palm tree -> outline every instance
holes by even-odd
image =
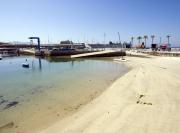
[[[131,43],[133,46],[134,37],[131,37]]]
[[[138,36],[137,39],[139,42],[140,45],[141,43],[141,41],[142,37],[140,36]]]
[[[148,38],[148,36],[146,34],[144,37],[145,43],[145,48],[146,46],[146,41]]]
[[[151,35],[152,41],[152,45],[154,42],[155,35]]]
[[[171,36],[169,35],[167,35],[168,42],[168,46],[170,46],[170,41],[169,41]]]
[[[160,40],[159,44],[161,45],[162,39],[160,36]]]

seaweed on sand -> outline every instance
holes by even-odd
[[[18,104],[20,102],[14,101],[9,103],[5,106],[4,110],[5,109],[7,109],[14,106]]]

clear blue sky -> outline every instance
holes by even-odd
[[[0,0],[0,41],[29,41],[27,38],[30,36],[37,36],[41,37],[42,42],[48,42],[48,35],[50,41],[57,43],[61,40],[69,39],[75,41],[82,41],[87,40],[90,42],[94,41],[103,42],[104,38],[104,33],[106,33],[106,43],[110,40],[114,41],[118,41],[118,37],[117,32],[120,32],[122,41],[130,41],[131,36],[136,36],[152,35],[152,34],[156,35],[156,42],[159,43],[159,37],[162,37],[162,42],[167,42],[166,35],[168,34],[172,35],[171,39],[171,43],[180,46],[180,0]],[[137,38],[135,41],[137,42]],[[149,42],[150,44],[150,37]]]

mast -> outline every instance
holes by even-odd
[[[105,45],[106,37],[106,33],[104,33],[104,43]]]
[[[122,47],[121,42],[120,33],[118,32],[119,44],[121,45],[121,49]]]

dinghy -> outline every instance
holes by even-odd
[[[29,64],[27,63],[22,63],[22,67],[27,68],[29,68]]]
[[[27,62],[27,58],[25,63],[22,63],[22,67],[27,68],[29,68],[29,63]]]
[[[123,58],[116,58],[118,59],[114,59],[114,61],[122,62],[126,62],[127,60]]]

